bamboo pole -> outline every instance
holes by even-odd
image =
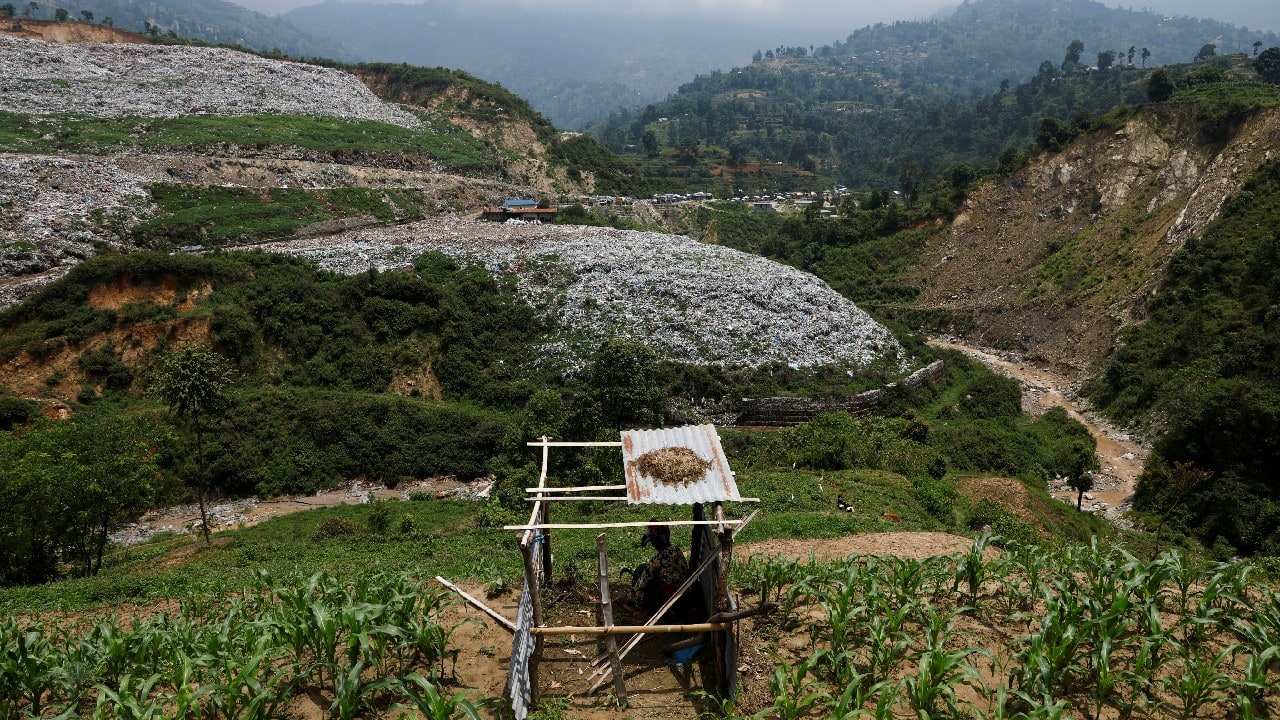
[[[539,627],[532,628],[530,632],[537,636],[581,635],[592,636],[607,636],[625,634],[654,634],[695,633],[729,629],[732,625],[726,621],[716,623],[702,623],[671,625],[615,625],[610,627],[590,626],[573,626]]]
[[[729,607],[728,586],[729,565],[731,560],[732,532],[725,523],[723,503],[716,501],[713,506],[713,515],[717,523],[716,533],[718,540],[719,559],[713,597],[715,614],[727,613]],[[716,670],[719,692],[722,697],[728,697],[729,683],[726,666],[726,657],[728,649],[727,633],[717,633],[712,636],[715,650]]]
[[[528,502],[555,502],[578,501],[627,501],[630,499],[626,496],[528,496],[524,499]]]
[[[549,529],[601,529],[647,527],[656,523],[652,521],[636,521],[632,522],[592,523],[537,524],[532,522],[527,525],[512,525],[504,526],[504,530],[527,531]],[[725,525],[736,526],[742,524],[741,520],[711,520],[697,521],[691,520],[681,521],[677,520],[667,521],[658,521],[662,524],[672,526],[710,525]]]
[[[550,442],[548,438],[544,436],[537,442],[526,442],[527,446],[536,447],[622,447],[622,441],[601,441],[579,442],[566,441]]]
[[[499,613],[464,591],[460,588],[442,577],[437,575],[434,579],[450,590],[462,597],[465,601],[486,614],[511,632],[516,632],[516,624]]]
[[[603,485],[587,486],[565,487],[533,487],[525,488],[526,493],[563,493],[585,491],[624,490],[628,487],[622,483],[618,485]]]
[[[606,631],[613,627],[613,620],[610,591],[608,563],[607,557],[606,534],[601,532],[597,538],[599,584],[601,596],[601,604],[602,626]],[[615,692],[619,703],[622,707],[627,707],[627,696],[621,662],[615,636],[606,634],[604,638],[605,651],[608,656],[614,679]]]

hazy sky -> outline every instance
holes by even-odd
[[[675,19],[697,16],[721,16],[732,13],[742,19],[757,18],[762,22],[779,22],[788,26],[808,28],[835,39],[843,38],[852,31],[870,23],[928,17],[940,9],[958,4],[957,0],[811,0],[801,3],[790,0],[644,0],[623,4],[601,0],[435,0],[468,6],[491,8],[497,12],[545,12],[552,7],[577,9],[582,12],[620,15],[633,11],[650,15],[668,15]],[[1107,5],[1172,14],[1205,17],[1255,29],[1280,30],[1280,5],[1274,0],[1216,0],[1210,4],[1202,0],[1139,0],[1132,2],[1104,1]],[[264,13],[278,14],[303,6],[317,4],[317,0],[231,0],[239,4]],[[390,3],[397,0],[360,0],[364,2]]]

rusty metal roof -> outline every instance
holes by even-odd
[[[719,437],[714,425],[703,425],[651,430],[630,430],[621,432],[622,450],[627,489],[628,504],[659,504],[678,505],[741,500],[734,476],[722,449]],[[648,453],[667,448],[683,448],[691,451],[708,464],[705,473],[700,479],[677,482],[668,482],[642,473],[637,462]]]

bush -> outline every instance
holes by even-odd
[[[0,431],[7,431],[31,421],[37,416],[36,403],[25,399],[6,394],[0,393]]]
[[[364,532],[364,527],[355,521],[348,518],[335,516],[326,518],[318,524],[312,535],[312,540],[323,540],[340,537],[358,536]]]
[[[958,492],[953,485],[947,482],[928,478],[917,478],[912,480],[912,496],[926,512],[950,527],[956,520],[954,512],[959,496]]]
[[[374,500],[370,505],[369,513],[366,519],[366,524],[370,531],[379,534],[385,534],[390,528],[393,520],[391,502],[387,500]]]

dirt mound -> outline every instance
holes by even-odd
[[[893,555],[906,558],[918,559],[940,555],[965,552],[973,545],[972,539],[947,533],[933,532],[892,532],[888,533],[868,533],[830,539],[774,539],[739,545],[736,549],[736,555],[744,558],[754,554],[795,557],[805,561],[811,557],[823,561],[843,558],[852,555]]]
[[[0,28],[0,34],[15,37],[58,43],[118,43],[151,44],[150,40],[143,35],[137,33],[110,27],[79,22],[61,22],[42,20],[22,19],[14,25]]]

